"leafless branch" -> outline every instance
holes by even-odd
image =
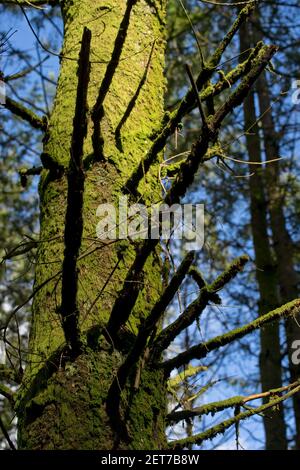
[[[82,239],[83,225],[82,211],[83,207],[84,177],[83,160],[82,162],[84,140],[86,136],[87,128],[87,96],[90,73],[90,64],[89,59],[90,55],[91,33],[88,28],[84,28],[78,65],[78,82],[76,104],[73,125],[73,133],[72,137],[70,161],[68,175],[68,187],[67,206],[64,237],[65,245],[64,257],[62,271],[62,298],[60,311],[62,318],[62,323],[66,341],[74,352],[80,350],[80,334],[78,322],[77,292],[78,284],[77,262]]]

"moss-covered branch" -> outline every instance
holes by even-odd
[[[136,194],[138,185],[139,182],[148,171],[151,166],[156,160],[159,154],[163,149],[169,136],[174,133],[179,123],[188,112],[195,107],[195,95],[192,86],[181,101],[178,107],[167,119],[148,152],[126,183],[124,187],[124,190],[131,194]],[[251,6],[247,6],[241,10],[238,18],[234,23],[225,37],[221,42],[214,53],[202,69],[196,80],[196,86],[200,91],[210,79],[221,59],[222,55],[241,25],[242,25],[251,14],[253,10],[253,5]],[[223,80],[223,87],[225,83]]]
[[[180,202],[180,199],[185,193],[188,187],[193,183],[195,175],[200,165],[203,164],[210,142],[215,142],[221,125],[226,116],[242,103],[257,79],[268,64],[277,50],[277,46],[264,46],[259,52],[257,57],[254,61],[251,69],[236,89],[219,108],[214,115],[210,117],[209,125],[202,129],[199,139],[193,145],[191,151],[186,160],[182,163],[177,177],[165,197],[164,202],[170,205]]]
[[[48,123],[46,116],[40,117],[32,111],[21,104],[10,98],[6,96],[5,105],[4,103],[5,108],[11,111],[15,115],[19,117],[28,123],[34,128],[46,132]]]
[[[199,316],[207,306],[210,301],[214,300],[216,292],[220,290],[238,274],[242,270],[249,259],[247,256],[242,256],[233,261],[233,262],[211,285],[207,285],[202,288],[197,299],[189,305],[179,317],[179,318],[163,330],[158,336],[153,345],[153,349],[155,356],[167,348],[170,344],[181,332],[192,324]]]
[[[281,319],[291,317],[300,311],[300,299],[296,299],[260,317],[244,326],[231,331],[223,335],[218,336],[204,343],[201,343],[193,347],[173,358],[159,365],[165,369],[166,373],[170,373],[174,368],[178,368],[188,363],[194,359],[201,359],[207,356],[208,353],[221,347],[231,343],[237,339],[242,338],[252,332],[268,324],[272,323]]]
[[[78,285],[77,262],[82,239],[83,227],[83,218],[82,214],[83,208],[84,176],[83,163],[82,159],[83,155],[83,147],[87,129],[87,97],[90,72],[90,65],[89,58],[90,54],[91,34],[90,30],[84,28],[78,66],[78,84],[71,147],[70,162],[68,174],[68,191],[64,239],[65,245],[64,257],[62,271],[62,298],[60,311],[62,318],[62,324],[66,340],[75,352],[80,346],[80,335],[78,323],[77,292]]]
[[[200,290],[206,285],[206,283],[201,273],[196,267],[197,266],[192,266],[189,271],[189,274],[196,283],[198,286]]]
[[[179,450],[184,448],[190,445],[200,445],[203,441],[208,440],[213,438],[219,434],[223,434],[228,428],[237,423],[250,417],[264,412],[271,408],[275,407],[284,401],[300,391],[300,386],[298,381],[296,386],[291,390],[287,393],[275,399],[271,398],[269,402],[256,408],[250,409],[246,411],[236,414],[235,416],[224,421],[215,426],[214,426],[203,432],[188,438],[182,439],[175,441],[169,443],[169,448],[175,450]]]
[[[231,70],[226,74],[219,72],[221,76],[220,80],[216,84],[207,86],[204,90],[200,92],[200,97],[201,101],[205,101],[213,97],[218,96],[221,92],[235,84],[239,79],[244,76],[250,71],[253,61],[257,56],[259,52],[263,46],[263,42],[258,42],[256,46],[251,51],[249,55],[245,61],[241,62],[238,66]],[[192,108],[187,111],[189,112],[196,107],[194,102]]]
[[[190,419],[199,416],[211,414],[222,411],[226,409],[244,405],[250,401],[252,401],[263,398],[274,397],[297,386],[299,382],[295,382],[287,386],[284,386],[277,389],[246,396],[235,396],[228,399],[223,400],[206,404],[192,409],[186,409],[181,411],[169,413],[166,418],[168,424],[173,424],[178,422],[184,420]]]
[[[249,257],[246,255],[242,255],[234,260],[223,273],[219,275],[215,281],[208,287],[208,290],[213,293],[215,293],[222,289],[227,284],[233,279],[243,270],[246,264],[249,260]]]
[[[190,92],[185,96],[181,101],[177,108],[171,114],[167,114],[167,122],[158,133],[158,135],[154,141],[143,163],[143,166],[148,158],[152,159],[149,166],[144,167],[142,177],[146,174],[153,162],[154,164],[159,153],[164,147],[168,138],[174,133],[176,128],[183,118],[195,108],[196,104],[195,100],[189,100],[188,97]],[[200,98],[203,103],[214,97],[218,96],[221,92],[235,84],[240,78],[249,72],[253,61],[264,44],[260,41],[250,53],[247,59],[232,70],[226,74],[222,74],[220,79],[216,84],[207,86],[200,93]],[[136,172],[129,178],[124,187],[125,192],[129,192],[131,194],[135,194],[139,179],[139,168],[137,168]]]
[[[241,83],[237,88],[225,102],[217,111],[214,117],[215,122],[219,122],[221,123],[228,114],[230,110],[240,105],[248,94],[252,86],[263,71],[267,66],[278,49],[274,44],[269,46],[264,46],[259,52],[257,57],[253,63],[253,66],[249,72],[244,78]]]
[[[216,67],[219,63],[221,59],[223,54],[233,38],[243,24],[247,21],[250,16],[254,11],[256,6],[255,2],[247,4],[244,8],[241,9],[237,18],[226,35],[222,40],[214,53],[209,61],[209,67]]]

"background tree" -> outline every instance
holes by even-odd
[[[249,223],[247,207],[248,191],[247,178],[254,198],[254,187],[257,189],[257,210],[262,216],[260,223],[252,223],[252,228],[260,242],[256,243],[256,247],[262,257],[271,260],[272,268],[263,269],[259,267],[261,263],[256,260],[257,276],[266,280],[265,293],[261,292],[260,309],[265,302],[264,297],[269,297],[269,302],[275,302],[279,295],[279,286],[277,280],[276,258],[269,229],[267,205],[259,204],[264,192],[270,192],[270,185],[264,184],[263,170],[253,163],[249,165],[248,176],[244,170],[245,151],[243,145],[243,136],[246,129],[246,140],[252,142],[251,161],[255,160],[255,152],[264,153],[262,134],[256,135],[256,130],[262,125],[265,133],[266,129],[263,123],[270,111],[276,116],[276,120],[277,138],[282,138],[282,148],[279,156],[284,155],[284,159],[273,164],[282,170],[280,187],[288,203],[284,206],[281,200],[277,202],[288,214],[286,225],[292,232],[292,245],[298,239],[294,229],[298,214],[292,208],[295,200],[295,194],[293,181],[297,180],[298,173],[295,155],[298,139],[297,113],[294,112],[295,104],[291,98],[291,80],[298,78],[294,60],[298,57],[294,53],[298,38],[296,33],[298,10],[296,4],[283,4],[279,2],[261,2],[258,9],[263,26],[263,36],[280,44],[280,52],[275,58],[273,72],[267,75],[271,82],[272,102],[254,116],[252,107],[252,121],[249,107],[247,123],[244,130],[236,124],[243,121],[239,111],[233,116],[227,137],[223,138],[223,160],[231,166],[231,170],[222,163],[222,168],[207,168],[205,179],[201,178],[202,191],[197,180],[194,186],[193,197],[199,197],[199,191],[206,204],[206,213],[210,211],[209,227],[213,227],[213,233],[209,233],[209,241],[214,240],[214,247],[220,246],[218,253],[207,248],[207,260],[214,268],[227,251],[229,246],[237,253],[241,250],[251,253],[252,249],[249,239]],[[266,353],[273,355],[277,356],[275,363],[276,374],[270,373],[271,367],[267,368],[265,360],[260,362],[271,380],[279,376],[281,367],[284,373],[282,380],[287,383],[287,348],[284,344],[284,337],[274,325],[275,338],[270,330],[262,331],[261,335],[269,338],[269,345],[266,349]],[[210,13],[206,13],[205,18],[214,18],[214,24],[210,28],[213,33],[209,40],[211,44],[222,31],[235,6],[212,5],[207,2]],[[248,291],[250,282],[254,292],[253,271],[249,270],[246,283],[239,281],[240,290],[231,289],[229,303],[238,302],[249,306],[254,313],[257,309],[254,296],[249,304],[249,298],[242,292]],[[284,439],[276,443],[273,433],[284,435],[284,424],[281,417],[281,425],[275,424],[276,418],[266,417],[265,422],[271,434],[266,440],[282,449]],[[179,151],[183,152],[187,146],[187,142],[197,130],[198,120],[191,116],[184,123],[184,140],[181,136],[178,141],[181,146]],[[239,345],[239,356],[242,347],[246,350],[245,356],[247,364],[251,363],[250,357],[257,354],[252,342],[246,339]],[[289,441],[293,442],[295,431],[289,405],[287,405],[285,422]],[[246,388],[255,378],[255,373],[251,379],[241,363],[239,377],[244,377]],[[244,43],[251,38],[251,19],[241,35]],[[190,49],[183,52],[189,55],[189,60],[198,61],[198,53]],[[201,36],[201,23],[193,23],[199,41],[204,40]],[[233,372],[229,353],[222,366]],[[191,20],[194,12],[194,4],[190,2],[189,8]],[[297,335],[298,325],[292,320],[294,334]],[[282,366],[279,348],[279,339],[284,360]],[[285,257],[282,250],[280,261],[283,265]],[[271,163],[265,170],[273,171]],[[277,339],[277,354],[273,347]],[[278,185],[273,178],[272,183],[273,187]],[[226,317],[226,323],[235,321]],[[213,321],[220,321],[217,317],[213,316]],[[182,54],[177,62],[181,64]],[[263,38],[260,34],[255,40]],[[247,50],[247,44],[241,51]],[[289,353],[294,350],[289,346]],[[233,162],[232,157],[239,160]],[[247,425],[246,433],[250,431]],[[253,39],[251,45],[256,44]],[[203,252],[201,261],[203,266]],[[250,438],[252,443],[254,436]]]

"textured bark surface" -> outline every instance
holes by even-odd
[[[251,227],[255,256],[256,270],[256,276],[259,292],[259,314],[262,315],[279,306],[278,289],[278,283],[275,260],[272,254],[268,231],[267,214],[267,204],[262,175],[263,168],[257,168],[249,180]],[[260,353],[260,371],[262,391],[278,388],[282,386],[281,347],[280,349],[279,323],[274,323],[273,325],[260,331],[261,348]],[[262,162],[259,132],[255,107],[254,93],[251,92],[243,104],[247,151],[250,161]],[[278,410],[264,414],[264,425],[267,450],[283,450],[287,448],[287,443],[283,409],[281,405]],[[240,44],[241,52],[252,45],[245,30],[241,29],[240,34]],[[250,165],[251,173],[254,168]]]
[[[30,363],[27,368],[19,400],[19,447],[27,449],[97,449],[130,448],[160,449],[165,445],[164,426],[166,387],[162,374],[154,370],[142,370],[140,384],[136,391],[132,387],[137,371],[133,370],[122,398],[122,410],[128,426],[129,439],[111,425],[105,409],[107,392],[119,366],[128,352],[135,333],[161,291],[161,273],[159,251],[150,256],[146,264],[138,300],[119,344],[110,344],[103,338],[102,331],[137,248],[137,244],[128,242],[112,243],[104,247],[95,239],[97,222],[96,209],[99,204],[112,203],[117,206],[122,187],[149,147],[162,122],[164,86],[165,1],[136,1],[115,0],[96,2],[92,0],[66,1],[62,2],[65,31],[60,74],[55,101],[47,134],[44,140],[43,162],[49,169],[42,172],[40,184],[41,231],[35,280],[35,288],[52,278],[35,296],[33,306],[33,322],[30,339]],[[70,358],[64,344],[64,338],[59,316],[61,281],[60,274],[63,256],[63,235],[66,205],[67,176],[77,85],[77,64],[83,27],[88,27],[92,31],[90,85],[88,91],[88,103],[90,111],[96,102],[100,86],[111,58],[120,24],[126,13],[128,17],[128,30],[125,24],[126,38],[119,62],[111,62],[110,67],[116,69],[104,100],[104,116],[101,121],[96,149],[93,140],[94,126],[90,112],[84,151],[85,181],[83,218],[84,228],[78,268],[78,290],[79,324],[83,334],[84,352],[75,358]],[[140,186],[143,202],[149,204],[157,200],[161,191],[155,165]],[[136,93],[135,106],[129,105]],[[114,132],[118,127],[120,131],[118,140]],[[127,119],[119,126],[125,113]],[[148,66],[147,77],[143,77]]]

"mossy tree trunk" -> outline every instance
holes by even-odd
[[[36,293],[33,304],[33,320],[30,338],[30,363],[27,367],[19,403],[19,447],[23,449],[96,449],[130,448],[161,449],[165,444],[166,384],[161,371],[144,369],[138,384],[134,389],[138,372],[135,367],[122,396],[122,411],[126,418],[128,434],[113,426],[106,410],[107,391],[130,347],[141,322],[161,292],[161,273],[159,251],[154,252],[147,260],[137,302],[119,343],[112,343],[102,335],[102,326],[107,322],[112,307],[138,248],[138,243],[110,243],[105,245],[96,239],[97,205],[111,202],[117,207],[121,189],[131,173],[148,149],[162,122],[164,86],[165,8],[166,1],[111,0],[107,2],[90,0],[61,1],[64,24],[64,41],[61,60],[61,69],[54,106],[45,138],[42,159],[47,170],[43,170],[40,183],[41,239],[38,252],[35,282]],[[65,341],[59,313],[61,301],[61,273],[64,250],[63,241],[67,192],[67,171],[69,164],[77,85],[77,61],[84,25],[91,30],[92,36],[90,59],[91,65],[88,104],[91,111],[98,97],[101,84],[103,106],[100,127],[95,133],[92,112],[88,113],[87,139],[85,139],[83,161],[85,172],[83,204],[83,234],[78,265],[78,291],[79,323],[83,336],[83,348],[81,354],[71,358],[63,345]],[[159,200],[160,188],[155,165],[139,188],[145,204]]]

